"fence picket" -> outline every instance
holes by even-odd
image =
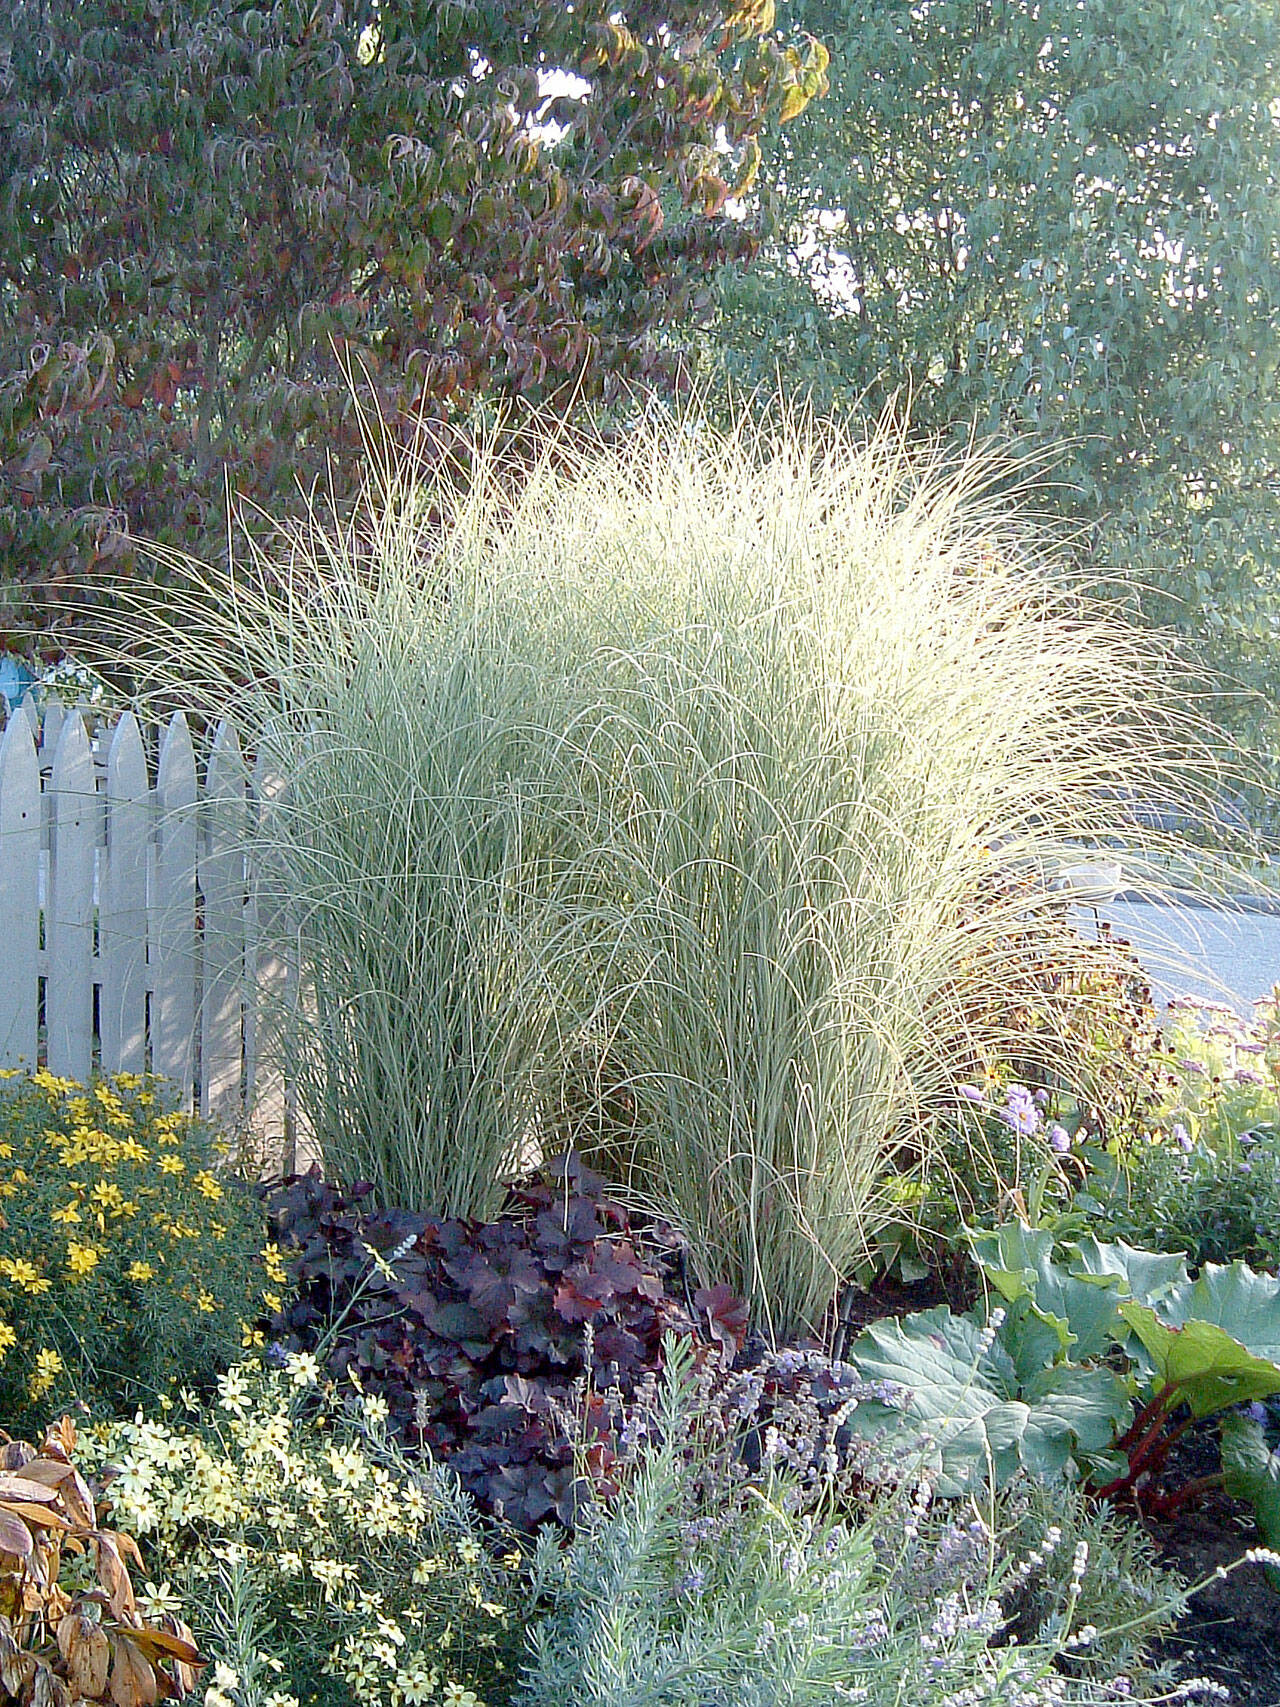
[[[201,1110],[235,1125],[243,1116],[244,1041],[242,1020],[246,971],[246,897],[243,843],[247,806],[247,778],[235,730],[224,720],[217,728],[205,780],[206,821],[204,854],[199,867],[204,919],[201,1009]]]
[[[99,952],[100,970],[99,1025],[103,1071],[141,1073],[146,1066],[147,916],[147,850],[152,813],[147,763],[137,718],[130,711],[120,718],[110,741],[106,770],[106,846],[101,875],[99,914]]]
[[[157,791],[159,846],[156,861],[150,936],[152,963],[152,1067],[173,1082],[182,1108],[191,1109],[194,1076],[196,939],[195,933],[197,825],[195,811],[197,792],[194,753],[186,718],[179,710],[170,718],[161,747]]]
[[[251,1120],[261,1138],[292,1144],[294,1095],[273,1057],[264,1015],[297,1004],[297,978],[289,956],[263,950],[263,937],[278,938],[283,899],[261,896],[242,849],[251,814],[269,806],[280,786],[258,755],[251,779],[233,727],[220,724],[203,778],[198,777],[191,733],[184,714],[176,711],[162,734],[157,785],[151,789],[146,744],[155,738],[131,712],[97,729],[105,757],[96,759],[84,712],[49,701],[41,715],[29,695],[8,717],[0,743],[0,1067],[47,1065],[53,1072],[84,1080],[98,1063],[104,1072],[154,1071],[168,1079],[177,1101],[238,1126]]]
[[[16,713],[9,718],[0,747],[0,943],[4,944],[5,971],[0,980],[0,1067],[35,1066],[37,1058],[39,994],[39,889],[41,809],[39,762],[29,717]]]
[[[84,1082],[90,1077],[93,1052],[93,1007],[94,869],[100,814],[91,746],[81,715],[74,711],[62,720],[52,765],[50,819],[52,837],[47,922],[46,1030],[49,1071]]]

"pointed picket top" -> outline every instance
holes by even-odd
[[[112,734],[107,756],[107,772],[109,796],[131,800],[144,796],[149,790],[146,756],[139,724],[135,713],[127,710],[119,719]]]
[[[39,739],[41,723],[40,713],[32,694],[28,692],[21,702],[19,709],[27,718],[34,742]]]
[[[194,804],[196,797],[196,772],[193,743],[185,714],[179,710],[174,712],[168,722],[161,745],[159,764],[158,791],[162,809],[170,809]]]
[[[16,714],[7,722],[0,745],[0,786],[18,787],[18,778],[34,776],[38,784],[38,758],[30,719]]]
[[[51,850],[47,933],[46,990],[46,1043],[49,1071],[87,1083],[92,1065],[93,1025],[93,883],[100,808],[91,746],[82,715],[74,711],[62,719],[53,759],[49,798]]]
[[[41,799],[39,759],[29,718],[19,714],[10,717],[0,744],[0,941],[3,945],[5,975],[0,978],[0,1067],[36,1066],[38,1039],[39,865],[41,824]]]
[[[45,744],[53,746],[53,785],[66,788],[87,783],[92,788],[92,747],[83,716],[77,709],[67,714],[58,706],[57,733],[51,744],[48,718],[45,725]]]
[[[44,705],[40,731],[40,753],[42,765],[48,765],[56,753],[66,715],[62,702],[56,695],[50,695],[46,700]]]
[[[140,728],[133,712],[126,712],[118,721],[111,738],[106,761],[106,846],[102,870],[99,918],[100,1001],[99,1018],[103,1071],[142,1073],[146,1064],[146,1021],[147,855],[151,814],[148,769]]]

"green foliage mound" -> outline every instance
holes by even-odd
[[[252,1364],[233,1368],[219,1380],[216,1403],[196,1415],[180,1409],[103,1426],[88,1443],[98,1464],[109,1462],[117,1472],[107,1486],[107,1509],[141,1538],[153,1576],[149,1599],[183,1605],[214,1668],[206,1707],[283,1707],[290,1701],[313,1707],[398,1707],[431,1701],[496,1703],[510,1698],[523,1634],[516,1591],[520,1555],[496,1558],[497,1531],[479,1523],[449,1470],[408,1466],[384,1435],[385,1403],[350,1392],[351,1408],[317,1406],[315,1359],[301,1354],[273,1372]]]
[[[236,1356],[260,1309],[257,1257],[263,1234],[262,1211],[247,1186],[228,1171],[213,1134],[198,1122],[166,1109],[162,1082],[122,1075],[84,1087],[41,1070],[29,1075],[7,1071],[0,1092],[0,1425],[14,1433],[35,1424],[55,1407],[85,1403],[98,1412],[127,1407],[186,1383],[205,1383]]]

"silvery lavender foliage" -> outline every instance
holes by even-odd
[[[1090,1540],[1071,1529],[1011,1555],[1002,1543],[999,1511],[935,1501],[926,1482],[901,1480],[896,1491],[851,1508],[840,1503],[840,1476],[821,1469],[827,1440],[838,1435],[840,1404],[823,1414],[828,1395],[787,1394],[792,1409],[762,1425],[758,1468],[747,1465],[735,1430],[759,1425],[770,1373],[695,1368],[691,1348],[669,1345],[667,1371],[643,1417],[630,1417],[632,1456],[620,1469],[618,1498],[585,1513],[566,1551],[548,1533],[539,1540],[532,1585],[546,1613],[534,1628],[518,1707],[833,1707],[845,1702],[881,1707],[1090,1707],[1147,1699],[1139,1677],[1087,1663],[1108,1638],[1081,1614],[1092,1591]],[[1032,1580],[1042,1589],[1048,1560],[1065,1551],[1066,1583],[1049,1593],[1025,1632],[1011,1628],[1010,1605]]]

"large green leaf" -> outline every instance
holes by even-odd
[[[1029,1228],[1025,1223],[1011,1223],[993,1231],[969,1235],[975,1260],[1001,1296],[1011,1303],[1027,1296],[1044,1321],[1053,1323],[1060,1334],[1060,1356],[1069,1354],[1073,1361],[1089,1361],[1103,1356],[1121,1330],[1117,1313],[1121,1282],[1115,1273],[1075,1274],[1064,1265],[1053,1261],[1054,1240],[1051,1231]]]
[[[901,1412],[874,1404],[860,1405],[852,1420],[856,1430],[869,1438],[887,1432],[930,1479],[939,1494],[953,1496],[989,1478],[1002,1485],[1021,1466],[1037,1477],[1052,1478],[1070,1470],[1076,1456],[1105,1452],[1128,1408],[1123,1385],[1110,1371],[1059,1366],[1040,1370],[1022,1396],[1015,1360],[998,1339],[988,1348],[977,1323],[942,1306],[901,1319],[873,1324],[852,1348],[851,1360],[866,1379],[892,1381],[908,1390]]]
[[[1154,1253],[1132,1247],[1121,1240],[1107,1245],[1089,1235],[1073,1243],[1070,1270],[1099,1278],[1115,1277],[1124,1293],[1153,1306],[1190,1281],[1182,1253]]]
[[[1237,1262],[1225,1267],[1207,1263],[1196,1280],[1179,1287],[1165,1300],[1152,1300],[1164,1321],[1176,1325],[1196,1321],[1210,1322],[1220,1327],[1258,1357],[1280,1365],[1280,1279],[1254,1272],[1244,1263]]]
[[[1174,1389],[1196,1417],[1207,1417],[1234,1404],[1264,1398],[1280,1391],[1280,1367],[1268,1359],[1256,1356],[1218,1325],[1195,1318],[1173,1326],[1148,1307],[1128,1299],[1120,1304],[1121,1313],[1151,1355],[1161,1381]]]

